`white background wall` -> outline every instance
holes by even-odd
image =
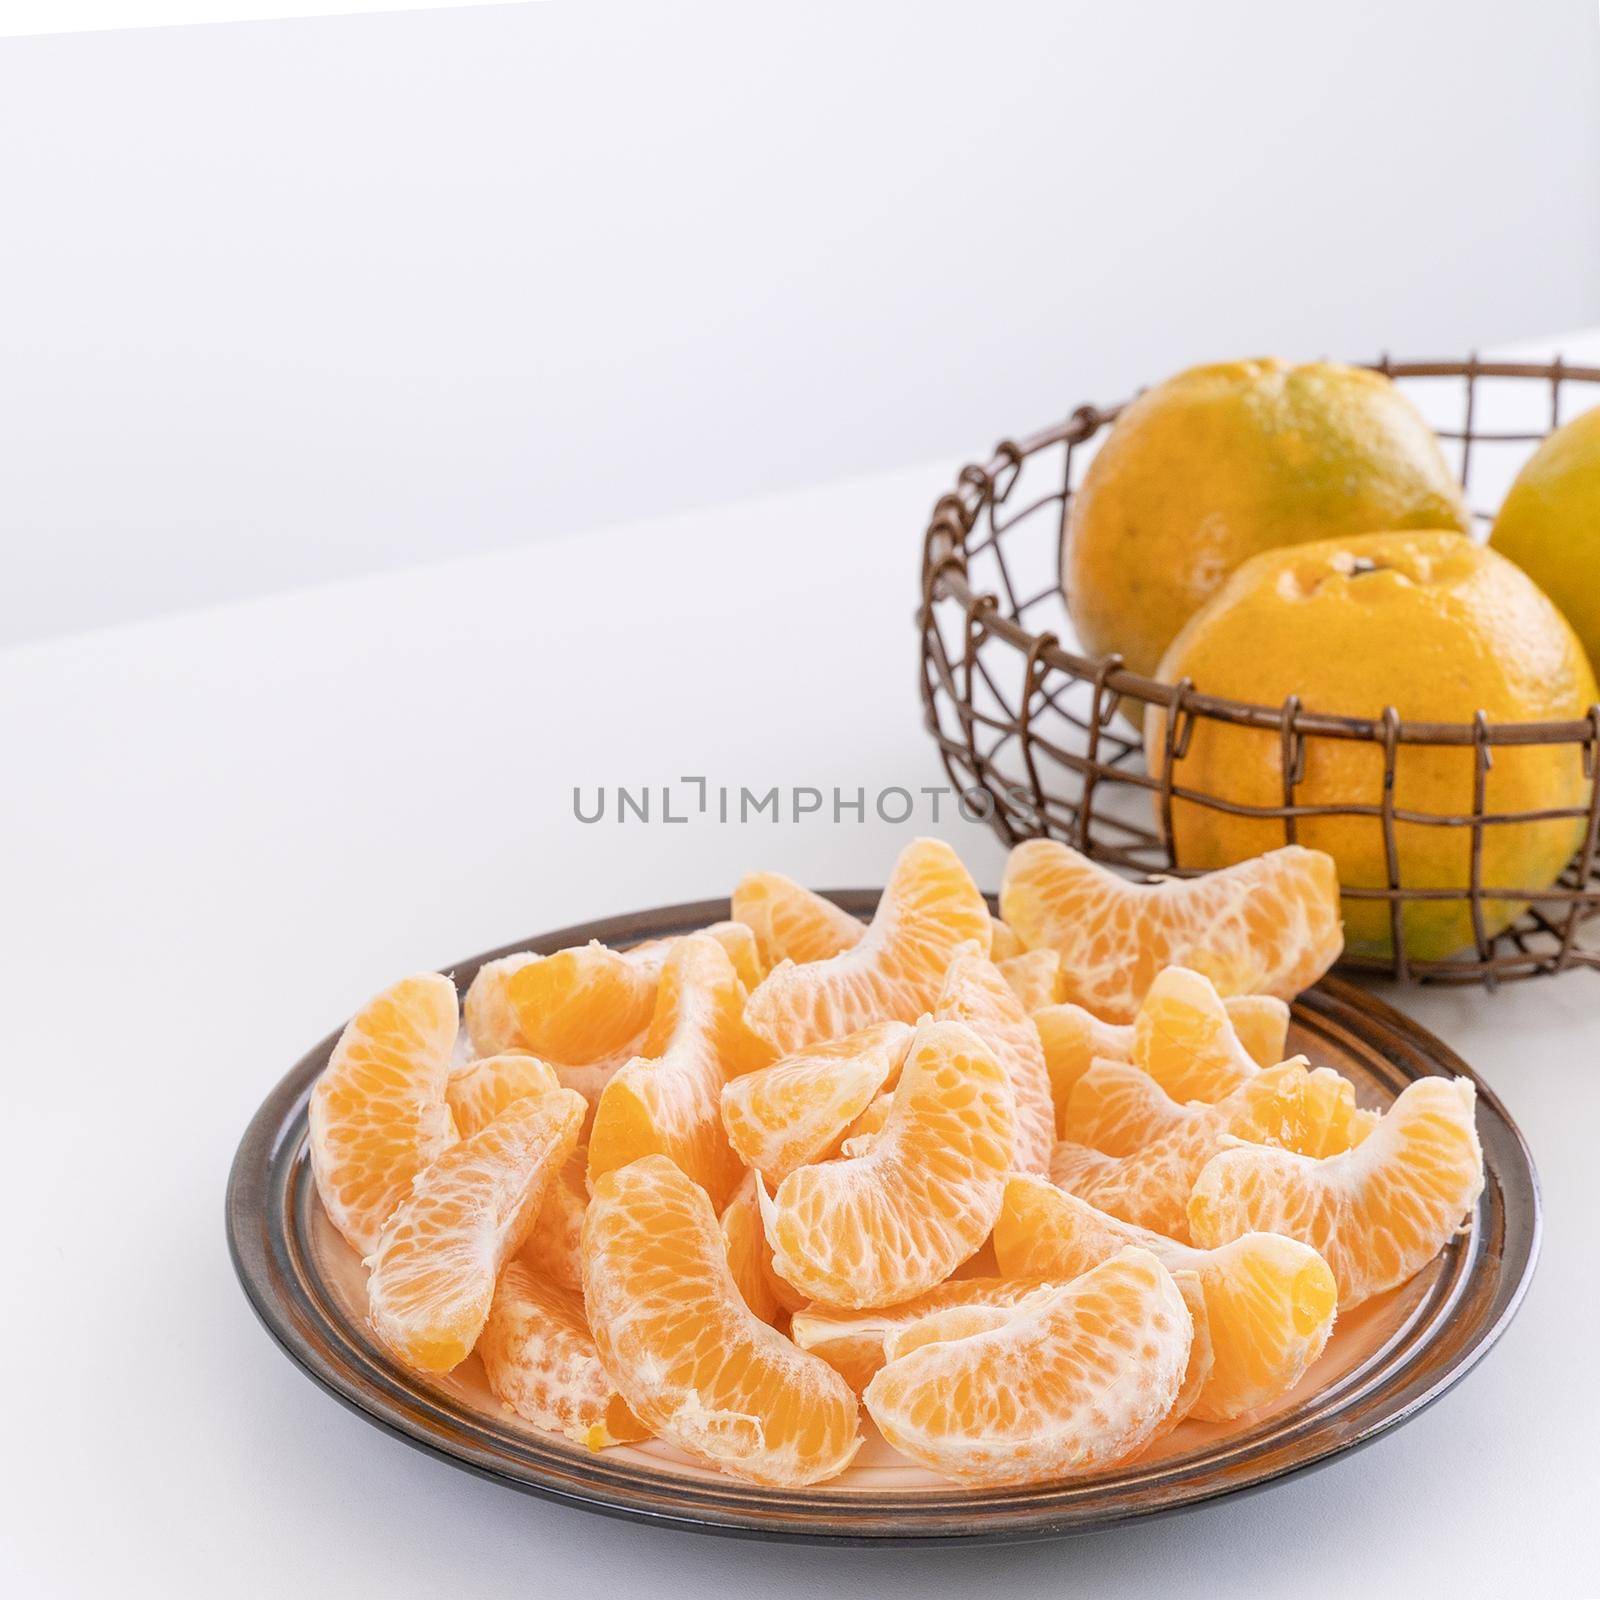
[[[583,526],[987,447],[993,440],[1196,359],[1238,353],[1449,353],[1600,318],[1600,39],[1593,0],[1360,0],[1322,5],[1220,0],[1125,4],[580,5],[555,4],[9,40],[0,55],[0,643],[527,540]],[[884,558],[912,563],[918,528],[883,528]]]

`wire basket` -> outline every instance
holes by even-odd
[[[1348,718],[1305,709],[1296,697],[1274,707],[1202,694],[1188,680],[1169,685],[1127,670],[1116,655],[1095,659],[1074,653],[1060,560],[1070,500],[1100,434],[1123,408],[1084,405],[1061,423],[1018,442],[1003,441],[987,465],[969,465],[935,507],[924,541],[920,622],[925,720],[951,778],[1008,844],[1039,835],[1058,838],[1106,864],[1136,875],[1191,875],[1174,851],[1173,800],[1281,824],[1284,843],[1294,843],[1303,816],[1364,817],[1381,825],[1387,883],[1343,888],[1347,899],[1387,901],[1392,955],[1346,955],[1345,968],[1422,981],[1495,983],[1579,966],[1600,967],[1600,877],[1596,873],[1600,804],[1600,705],[1576,722],[1406,723],[1392,706],[1377,718]],[[1600,369],[1551,362],[1393,361],[1386,356],[1368,366],[1396,380],[1426,415],[1458,469],[1479,533],[1486,531],[1505,488],[1534,447],[1566,417],[1600,403]],[[1173,781],[1197,724],[1207,721],[1265,730],[1276,736],[1284,797],[1275,807],[1245,806]],[[1532,812],[1485,811],[1485,781],[1497,746],[1566,745],[1577,749],[1588,794],[1584,803]],[[1485,827],[1584,818],[1581,846],[1558,881],[1547,889],[1484,883],[1482,861]],[[1462,814],[1417,813],[1396,806],[1395,774],[1410,748],[1464,745],[1474,751],[1473,811]],[[1382,750],[1382,792],[1308,807],[1297,796],[1309,746],[1320,740],[1362,740]],[[1470,829],[1469,869],[1459,886],[1403,887],[1397,825]],[[1408,959],[1402,934],[1403,907],[1424,899],[1465,905],[1475,937],[1472,946],[1443,960]],[[1163,707],[1166,758],[1159,779],[1146,770],[1141,739],[1118,711]],[[1508,929],[1490,937],[1484,905],[1507,898],[1529,907]]]

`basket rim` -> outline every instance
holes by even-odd
[[[1275,706],[1197,692],[1188,678],[1169,684],[1124,667],[1119,655],[1089,656],[1066,650],[1054,633],[1035,633],[1000,611],[999,597],[992,593],[974,594],[967,580],[965,542],[984,504],[1003,505],[1024,459],[1055,444],[1081,444],[1115,419],[1130,401],[1106,407],[1084,404],[1061,421],[1016,440],[1002,439],[988,463],[963,467],[954,488],[938,500],[925,536],[923,560],[923,622],[927,625],[935,599],[952,599],[964,609],[970,621],[1043,664],[1102,685],[1105,694],[1165,710],[1173,717],[1199,718],[1282,733],[1287,724],[1295,734],[1356,741],[1443,746],[1582,744],[1600,751],[1600,701],[1591,706],[1585,718],[1543,722],[1493,721],[1482,714],[1468,722],[1406,722],[1392,705],[1377,717],[1352,717],[1302,708],[1296,698]],[[1600,383],[1600,367],[1568,364],[1558,355],[1548,362],[1465,360],[1394,361],[1386,356],[1352,366],[1394,377],[1500,377]]]

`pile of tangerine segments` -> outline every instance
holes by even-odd
[[[453,983],[436,973],[402,979],[350,1021],[311,1097],[311,1158],[322,1206],[367,1265],[371,1328],[397,1360],[421,1372],[447,1372],[476,1351],[494,1394],[524,1419],[597,1449],[656,1436],[729,1475],[769,1486],[815,1484],[841,1473],[861,1447],[864,1409],[889,1445],[936,1473],[977,1485],[1045,1483],[1131,1459],[1185,1418],[1238,1419],[1287,1393],[1324,1348],[1337,1313],[1408,1280],[1446,1245],[1484,1183],[1470,1083],[1436,1078],[1411,1083],[1380,1118],[1336,1071],[1284,1057],[1289,999],[1327,970],[1341,948],[1337,883],[1329,857],[1293,846],[1184,883],[1127,884],[1057,842],[1027,842],[1010,855],[996,920],[953,850],[924,838],[902,852],[870,926],[776,873],[747,876],[732,895],[732,921],[616,952],[601,945],[502,958],[482,968],[459,1008]]]

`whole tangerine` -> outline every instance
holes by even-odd
[[[1391,706],[1405,722],[1470,723],[1480,711],[1493,723],[1580,720],[1597,698],[1595,678],[1578,638],[1555,606],[1514,563],[1452,531],[1402,531],[1328,540],[1267,552],[1245,562],[1175,639],[1158,668],[1164,682],[1190,678],[1198,692],[1276,706],[1297,695],[1306,711],[1377,720]],[[1535,894],[1553,884],[1583,837],[1583,817],[1492,823],[1481,830],[1481,885],[1508,892],[1482,900],[1482,929],[1475,929],[1468,896],[1474,829],[1451,821],[1473,813],[1477,752],[1471,745],[1411,744],[1397,745],[1393,796],[1398,882],[1404,888],[1460,891],[1457,896],[1405,901],[1401,910],[1403,948],[1413,961],[1439,960],[1510,925]],[[1343,888],[1382,888],[1389,882],[1383,817],[1384,751],[1379,740],[1309,736],[1294,797],[1298,807],[1363,806],[1367,815],[1300,815],[1295,839],[1334,856]],[[1173,771],[1174,784],[1238,807],[1275,808],[1284,802],[1283,742],[1277,729],[1247,728],[1200,716]],[[1486,816],[1584,807],[1588,798],[1579,743],[1495,745],[1483,785]],[[1217,868],[1285,843],[1285,821],[1174,798],[1171,817],[1177,861],[1183,868]],[[1343,906],[1347,952],[1392,958],[1389,902],[1345,894]],[[1167,713],[1153,708],[1145,727],[1147,762],[1158,776],[1164,766]]]
[[[1490,537],[1490,546],[1514,561],[1540,585],[1568,618],[1587,650],[1591,665],[1600,670],[1600,407],[1577,416],[1550,435],[1526,462],[1503,502]]]
[[[1072,500],[1062,562],[1068,604],[1080,641],[1093,655],[1120,653],[1129,668],[1150,675],[1180,628],[1244,560],[1266,549],[1387,529],[1468,527],[1467,512],[1433,432],[1400,389],[1380,373],[1332,363],[1290,364],[1276,358],[1194,367],[1148,390],[1123,410],[1101,444]]]

